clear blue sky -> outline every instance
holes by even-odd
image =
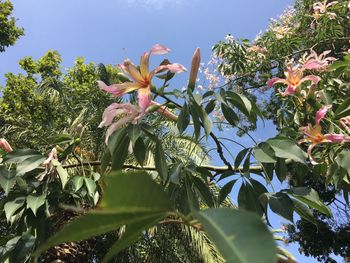
[[[146,51],[155,43],[160,43],[172,48],[172,53],[168,56],[172,61],[182,63],[189,69],[192,53],[196,47],[200,47],[202,52],[202,62],[208,61],[212,46],[218,41],[223,39],[228,32],[239,38],[254,38],[257,33],[266,28],[269,18],[278,16],[289,5],[293,4],[293,0],[146,0],[55,0],[12,0],[15,6],[15,16],[19,19],[18,24],[25,28],[25,36],[20,39],[15,46],[10,48],[4,53],[0,53],[0,85],[4,84],[4,72],[19,72],[18,61],[25,56],[32,56],[36,59],[42,56],[49,49],[58,51],[62,55],[64,68],[72,66],[75,58],[79,56],[85,57],[87,61],[101,62],[105,64],[117,64],[127,56],[136,62],[141,54]],[[274,128],[269,125],[263,129],[254,134],[259,137],[271,137],[274,133]],[[295,246],[288,247],[300,262],[318,262],[310,258],[306,258],[298,254]],[[276,217],[274,221],[277,228],[283,220]]]

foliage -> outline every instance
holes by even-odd
[[[198,262],[258,262],[295,261],[290,254],[277,246],[269,219],[270,210],[293,223],[295,213],[310,224],[318,226],[320,216],[326,220],[332,219],[332,210],[326,205],[323,190],[310,182],[310,178],[325,178],[324,184],[336,193],[341,193],[348,204],[350,169],[349,143],[350,139],[349,81],[350,57],[345,47],[349,37],[348,26],[348,2],[342,1],[331,4],[297,0],[294,12],[290,10],[272,22],[268,30],[253,42],[228,37],[213,47],[219,63],[218,69],[227,80],[223,86],[214,85],[202,91],[195,82],[200,64],[200,49],[194,52],[187,89],[181,90],[167,88],[175,74],[185,72],[183,65],[165,59],[153,71],[149,70],[151,55],[165,55],[171,50],[158,44],[142,55],[140,65],[136,67],[129,59],[119,66],[123,73],[109,66],[86,64],[81,57],[65,75],[60,69],[61,58],[57,52],[51,51],[37,61],[28,57],[19,62],[25,74],[8,74],[1,106],[2,133],[14,147],[2,147],[2,156],[0,184],[4,192],[1,201],[2,215],[13,228],[9,235],[1,240],[2,257],[14,261],[26,261],[32,259],[49,260],[50,249],[65,256],[65,246],[87,248],[80,255],[91,260],[106,262],[110,260],[156,262],[166,261],[171,257],[174,261],[189,262],[195,257]],[[278,135],[259,143],[248,132],[267,118],[273,119],[278,127]],[[229,137],[219,137],[213,118],[218,117],[220,123],[232,131],[239,131],[252,139],[253,145],[247,146]],[[263,96],[268,110],[261,111],[262,99],[256,91],[262,87],[276,87]],[[290,187],[275,192],[272,182],[275,178],[282,182],[289,180]],[[237,188],[237,207],[231,204],[227,197]],[[93,243],[103,247],[105,254],[90,251]],[[222,166],[212,166],[211,156],[220,161]],[[129,101],[122,101],[121,97],[130,93]],[[196,250],[187,248],[195,240]],[[236,152],[232,144],[238,145],[243,148]],[[187,246],[178,243],[187,239]],[[155,260],[157,253],[165,254]],[[49,151],[48,158],[42,154]]]
[[[24,35],[24,31],[23,28],[21,28],[17,27],[16,23],[16,19],[12,16],[13,8],[13,7],[12,3],[8,0],[1,0],[0,3],[0,52],[4,52],[7,47],[14,45],[18,38],[19,38]]]

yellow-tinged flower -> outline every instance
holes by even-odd
[[[291,95],[295,93],[296,92],[300,92],[300,88],[299,88],[302,83],[306,81],[311,81],[313,85],[315,85],[321,80],[320,77],[314,75],[310,75],[303,77],[303,68],[299,65],[293,66],[292,63],[289,63],[285,72],[284,73],[286,78],[284,79],[276,77],[273,78],[268,81],[267,84],[268,87],[273,87],[275,84],[280,83],[288,85],[284,92],[280,92],[282,96]]]
[[[151,54],[160,55],[166,54],[171,50],[163,45],[155,44],[157,45],[153,46],[149,52],[145,52],[141,57],[139,69],[128,59],[123,62],[125,63],[118,65],[134,82],[126,82],[119,84],[114,84],[107,86],[103,81],[98,81],[98,84],[101,89],[117,97],[121,96],[127,93],[137,90],[138,92],[138,97],[139,105],[144,113],[149,105],[150,107],[151,99],[151,91],[152,79],[154,75],[158,73],[163,71],[168,70],[173,73],[180,73],[186,71],[186,68],[182,65],[177,63],[171,64],[166,62],[159,66],[155,69],[149,72],[149,59]]]
[[[312,152],[313,148],[319,144],[326,143],[341,143],[348,142],[350,141],[350,137],[343,134],[334,134],[336,133],[328,134],[323,134],[322,132],[322,128],[320,124],[320,122],[325,116],[327,112],[331,107],[331,105],[326,105],[316,112],[316,124],[314,125],[308,124],[308,126],[299,128],[301,132],[303,132],[305,136],[304,139],[300,140],[299,143],[310,143],[310,144],[307,151],[310,161],[314,164],[318,164],[312,156]]]

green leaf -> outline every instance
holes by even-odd
[[[54,159],[51,162],[54,167],[55,167],[61,181],[62,187],[62,189],[64,189],[66,184],[67,184],[69,176],[66,170],[62,167],[61,163]]]
[[[314,216],[313,215],[311,210],[303,203],[298,200],[293,198],[292,200],[294,205],[294,210],[298,213],[300,217],[316,225],[316,221]]]
[[[276,163],[276,158],[273,150],[268,143],[263,142],[263,143],[258,144],[255,148],[254,146],[253,152],[254,158],[258,161],[262,163]]]
[[[234,165],[236,169],[238,169],[240,165],[247,153],[250,149],[251,148],[246,148],[242,150],[237,154],[237,155],[235,159]]]
[[[223,103],[221,105],[222,112],[226,120],[234,127],[236,126],[239,120],[239,119],[236,113],[229,107]]]
[[[190,122],[189,108],[186,102],[185,102],[178,117],[177,124],[178,129],[180,133],[183,133],[186,129],[188,126]]]
[[[209,207],[213,207],[214,206],[214,202],[213,195],[210,190],[207,184],[204,183],[202,179],[198,178],[199,177],[192,176],[192,178],[191,178],[194,184],[194,185],[199,192],[202,198],[202,199]]]
[[[111,155],[112,157],[117,148],[121,143],[126,136],[127,138],[127,129],[125,128],[121,128],[115,132],[109,137],[107,145]]]
[[[35,169],[41,165],[45,160],[46,158],[41,155],[35,155],[37,156],[32,156],[19,163],[18,164],[16,168],[16,176],[20,176]]]
[[[287,175],[288,172],[287,167],[285,163],[285,159],[279,158],[278,157],[277,162],[275,165],[275,171],[278,178],[281,183],[286,179]]]
[[[338,119],[346,116],[350,114],[350,97],[346,99],[345,99],[341,105],[337,107],[336,111],[335,112],[335,118]]]
[[[153,218],[157,215],[162,216],[166,215],[163,213],[159,213],[155,214],[146,212],[140,213],[131,212],[127,213],[112,213],[101,211],[93,211],[95,212],[90,212],[65,225],[60,231],[50,238],[37,249],[34,254],[38,256],[43,252],[53,246],[62,243],[75,241],[82,240],[98,235],[114,230],[117,230],[117,228],[127,224],[132,224],[149,219],[149,218]]]
[[[259,198],[263,193],[267,192],[266,188],[256,180],[251,180],[249,181],[253,184],[251,185],[247,183],[246,184],[242,184],[238,194],[238,200],[239,208],[258,213],[258,214],[262,215],[263,211]]]
[[[18,197],[13,200],[5,203],[4,208],[5,213],[7,221],[9,222],[11,218],[16,212],[17,211],[23,206],[24,206],[26,199],[25,197]]]
[[[290,159],[295,160],[293,161],[304,163],[306,159],[306,153],[301,150],[294,142],[286,138],[282,137],[276,137],[268,140],[267,139],[267,143],[271,146],[274,151],[276,156],[281,158]]]
[[[116,243],[112,245],[108,252],[103,259],[102,263],[106,263],[110,260],[111,260],[113,256],[117,254],[122,250],[138,240],[140,237],[142,233],[142,231],[146,230],[158,223],[164,216],[164,215],[160,214],[162,215],[157,215],[135,223],[131,224],[128,225],[124,233],[121,237]]]
[[[133,151],[136,159],[137,161],[140,165],[143,165],[146,158],[146,147],[144,142],[142,138],[141,137],[137,139],[134,145]]]
[[[130,125],[127,129],[129,138],[133,145],[135,145],[135,143],[141,135],[142,132],[139,126],[137,125]]]
[[[202,223],[206,232],[226,261],[228,263],[248,263],[252,262],[267,263],[277,262],[276,251],[276,246],[272,235],[265,225],[257,215],[247,212],[224,208],[214,208],[203,211],[195,212],[195,216]]]
[[[18,163],[22,162],[28,158],[36,156],[41,155],[40,153],[34,150],[30,149],[18,149],[9,153],[5,156],[4,161],[6,163]]]
[[[70,181],[72,182],[73,186],[73,191],[76,192],[83,186],[84,181],[84,177],[82,176],[74,176]]]
[[[15,170],[11,169],[12,170],[8,170],[7,167],[4,166],[0,167],[0,185],[4,191],[6,196],[15,184],[16,183],[16,179],[15,174],[16,176]]]
[[[85,185],[88,191],[89,196],[93,197],[95,193],[96,189],[96,185],[95,181],[89,178],[85,177],[84,178]]]
[[[163,180],[164,182],[167,181],[168,177],[168,170],[165,155],[161,142],[162,141],[157,140],[156,142],[155,153],[155,167],[159,175]]]
[[[130,141],[129,137],[125,134],[126,135],[122,138],[121,138],[114,151],[112,155],[112,163],[111,165],[113,170],[118,170],[122,169],[124,163],[126,159],[128,154],[128,150],[130,142]]]
[[[180,173],[183,167],[183,164],[181,163],[176,163],[171,167],[170,174],[170,182],[171,182],[178,185],[180,184]]]
[[[289,192],[291,193],[293,197],[306,204],[324,214],[330,217],[332,216],[332,212],[331,212],[330,208],[323,204],[323,203],[320,199],[317,192],[313,189],[308,189],[308,193],[300,193],[298,187],[293,187]],[[305,189],[304,187],[303,190]]]
[[[89,212],[64,226],[62,230],[48,240],[37,250],[36,255],[38,255],[50,247],[61,243],[85,239],[97,235],[116,229],[121,226],[135,224],[156,217],[164,217],[168,211],[172,211],[172,206],[170,199],[161,186],[152,180],[151,176],[144,172],[128,172],[130,173],[115,172],[105,177],[106,187],[104,194],[98,209]]]
[[[218,204],[220,205],[227,197],[231,192],[234,185],[237,181],[238,180],[233,180],[229,182],[222,187],[219,192],[218,199]]]
[[[100,209],[111,211],[118,213],[145,212],[159,212],[171,210],[171,206],[170,199],[161,186],[154,181],[146,172],[139,171],[137,172],[130,172],[126,173],[116,172],[105,177],[105,180],[107,187],[100,205]]]
[[[269,200],[269,204],[272,211],[277,214],[283,217],[293,223],[293,218],[294,206],[293,202],[289,197],[287,194],[281,193],[277,193],[275,194],[270,196]]]
[[[44,206],[46,199],[46,195],[35,196],[33,195],[28,195],[26,199],[27,204],[27,208],[30,208],[33,212],[35,216],[37,211],[43,204]]]

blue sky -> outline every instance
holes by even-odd
[[[193,0],[189,1],[181,0],[102,0],[98,1],[88,0],[12,0],[15,6],[15,16],[19,19],[18,24],[25,28],[25,36],[20,39],[15,46],[10,48],[4,53],[0,53],[0,85],[4,85],[4,72],[19,72],[18,61],[25,56],[32,56],[37,59],[50,49],[59,51],[63,59],[63,69],[72,66],[75,58],[79,56],[85,57],[87,61],[115,64],[122,62],[124,58],[128,57],[136,62],[141,54],[157,42],[163,44],[173,49],[168,58],[172,61],[182,63],[189,69],[192,54],[196,47],[200,47],[202,52],[202,61],[206,63],[209,59],[211,48],[217,41],[224,39],[225,35],[229,33],[239,38],[254,38],[257,33],[266,28],[269,18],[278,16],[289,5],[293,4],[293,0]],[[275,130],[270,124],[258,130],[254,136],[263,139],[273,136]],[[300,262],[318,262],[311,258],[306,258],[298,254],[296,246],[288,247]],[[185,85],[185,77],[180,77],[174,85]],[[275,228],[283,220],[274,216]]]

